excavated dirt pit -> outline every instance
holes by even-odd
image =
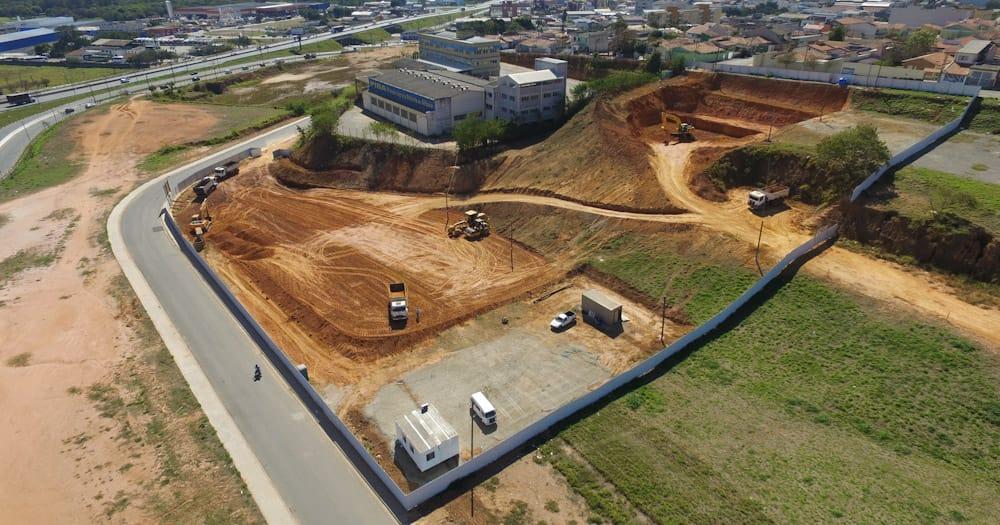
[[[625,103],[629,111],[628,119],[635,133],[649,140],[663,141],[667,136],[661,129],[661,113],[666,112],[680,117],[682,121],[693,124],[696,128],[695,135],[700,140],[715,138],[742,138],[761,133],[842,109],[847,100],[848,92],[835,86],[811,83],[780,81],[761,78],[694,73],[636,91]]]
[[[338,343],[351,342],[350,357],[361,361],[394,353],[419,335],[439,330],[510,300],[559,276],[543,258],[495,234],[476,242],[445,236],[445,212],[431,210],[414,217],[392,212],[395,196],[329,189],[293,190],[280,185],[263,169],[257,167],[225,182],[209,198],[206,205],[216,221],[206,236],[207,257],[230,280],[280,309],[281,314],[314,340],[337,350],[345,347]],[[388,283],[405,282],[412,317],[406,326],[390,326],[387,316]],[[196,208],[191,205],[177,217],[186,222]],[[463,210],[453,208],[449,220],[456,221]]]

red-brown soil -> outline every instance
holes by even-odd
[[[206,237],[209,260],[231,281],[254,316],[292,339],[292,356],[311,365],[330,366],[325,376],[343,378],[329,359],[330,350],[355,363],[391,355],[440,330],[521,295],[556,278],[560,275],[541,257],[495,234],[481,240],[450,239],[445,233],[445,212],[432,211],[409,216],[394,212],[392,207],[404,197],[330,189],[296,190],[279,185],[264,169],[251,169],[221,185],[207,201],[215,222]],[[388,282],[405,282],[412,316],[406,328],[391,328],[387,318]],[[448,219],[454,223],[463,210],[453,208]],[[178,216],[184,222],[194,210],[193,205]]]

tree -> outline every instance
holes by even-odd
[[[387,138],[395,138],[396,128],[391,123],[379,121],[373,121],[368,126],[369,130],[376,140],[383,141]]]
[[[611,38],[609,44],[609,48],[616,54],[623,54],[629,46],[630,37],[628,31],[628,27],[623,18],[620,15],[611,27]]]
[[[484,120],[473,117],[461,121],[455,125],[452,134],[460,150],[465,151],[500,141],[504,136],[506,129],[506,123],[499,120]]]
[[[680,75],[684,73],[686,69],[686,58],[682,55],[676,55],[671,57],[668,67],[672,75],[675,76]]]
[[[859,182],[891,158],[891,154],[884,142],[879,137],[876,127],[869,124],[860,124],[819,141],[817,147],[816,163],[824,171],[831,182],[830,186],[835,194],[842,192]],[[828,198],[835,197],[831,194]]]
[[[904,58],[909,58],[925,54],[929,52],[937,40],[937,34],[933,31],[929,29],[921,29],[911,33],[906,39],[904,46],[904,51],[907,56]]]
[[[35,45],[33,50],[35,55],[43,55],[49,53],[53,47],[49,44],[39,44]]]
[[[340,114],[333,106],[328,104],[313,109],[311,113],[311,126],[307,136],[310,138],[333,138],[336,134],[339,122]]]
[[[837,25],[829,34],[829,40],[834,41],[844,41],[846,34],[846,28],[842,25]]]
[[[645,71],[649,73],[655,74],[659,74],[662,68],[662,60],[661,56],[659,52],[653,52],[648,60],[644,66]]]
[[[244,48],[252,45],[253,41],[245,35],[241,35],[234,39],[232,42],[234,45],[240,48]]]

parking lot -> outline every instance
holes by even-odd
[[[470,426],[474,429],[476,454],[495,445],[564,404],[595,388],[626,367],[658,349],[659,318],[652,312],[582,277],[555,287],[552,296],[521,301],[499,308],[465,324],[446,331],[435,341],[437,359],[407,373],[396,381],[382,387],[364,412],[379,430],[391,451],[395,437],[393,419],[425,403],[432,403],[458,432],[463,461],[469,458]],[[564,332],[552,332],[547,324],[560,311],[573,309],[579,312],[581,291],[596,288],[623,304],[626,321],[623,333],[612,338],[581,320]],[[497,425],[493,428],[470,424],[469,395],[481,390],[497,409]],[[668,336],[676,337],[678,329],[668,322]]]

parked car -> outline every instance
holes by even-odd
[[[563,330],[571,326],[576,320],[576,313],[572,311],[568,311],[559,314],[551,321],[550,326],[553,331]]]
[[[130,79],[125,77],[124,77],[120,79],[120,83],[122,84],[125,84],[130,82]]]

